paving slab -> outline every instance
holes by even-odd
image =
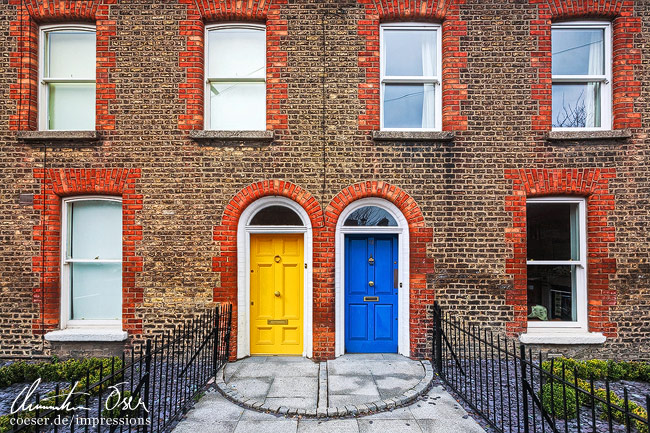
[[[298,433],[358,433],[358,424],[356,419],[339,419],[335,420],[324,421],[314,420],[308,420],[300,421],[298,425]]]
[[[421,399],[410,405],[389,411],[356,418],[334,419],[310,419],[299,416],[283,416],[242,409],[217,392],[207,392],[204,396],[176,427],[172,433],[372,433],[376,432],[381,433],[486,433],[442,387],[438,386],[428,391]],[[231,418],[231,420],[219,420],[219,418]]]
[[[426,391],[433,377],[431,370],[418,361],[395,354],[350,354],[325,362],[317,363],[305,358],[273,356],[251,357],[229,364],[217,375],[215,383],[219,391],[228,398],[249,409],[292,415],[299,414],[308,418],[341,417],[387,410],[404,405]]]

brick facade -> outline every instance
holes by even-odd
[[[363,197],[381,197],[397,205],[408,221],[410,238],[410,347],[412,357],[427,356],[433,298],[456,315],[513,337],[526,330],[525,198],[548,195],[579,196],[587,199],[589,328],[608,336],[606,344],[576,349],[581,356],[650,358],[650,248],[647,241],[650,222],[650,152],[647,146],[650,72],[646,51],[650,22],[650,1],[464,0],[440,1],[398,0],[289,1],[285,0],[141,0],[126,2],[113,0],[10,0],[0,4],[0,96],[5,103],[0,111],[0,240],[0,357],[48,354],[61,350],[42,339],[43,332],[58,327],[60,205],[62,196],[93,194],[122,196],[124,224],[124,327],[134,339],[157,333],[224,300],[237,305],[237,227],[239,215],[257,198],[276,194],[294,200],[310,215],[313,231],[313,355],[320,359],[334,357],[335,226],[344,207]],[[379,126],[379,24],[399,21],[432,22],[442,24],[443,103],[442,130],[456,134],[448,141],[372,139]],[[613,128],[628,130],[631,137],[548,141],[551,125],[550,24],[576,19],[601,19],[613,22]],[[265,23],[267,27],[267,129],[275,132],[273,141],[190,138],[204,123],[204,26],[223,22]],[[38,25],[57,23],[94,23],[97,28],[97,139],[23,140],[19,132],[37,130]]]

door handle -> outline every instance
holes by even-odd
[[[373,287],[374,286],[374,282],[372,281],[371,281],[368,283],[370,287]]]
[[[278,291],[275,291],[274,294],[276,297],[280,297],[281,295],[282,294]]]

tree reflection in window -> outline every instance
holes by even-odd
[[[352,212],[344,223],[344,226],[389,226],[393,227],[398,225],[395,219],[385,210],[376,206],[364,206]]]
[[[302,226],[304,225],[299,215],[288,207],[275,205],[261,209],[251,220],[250,224],[255,226],[260,225],[283,226]]]

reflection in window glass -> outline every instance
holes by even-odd
[[[259,211],[251,220],[250,225],[263,225],[286,226],[302,226],[304,225],[299,215],[289,208],[284,206],[275,205],[266,207]]]
[[[578,84],[554,84],[552,87],[552,127],[601,127],[601,108],[600,91],[601,87],[600,83],[582,83]]]
[[[344,226],[397,226],[396,220],[385,210],[376,206],[364,206],[352,212],[348,218],[344,221]]]

